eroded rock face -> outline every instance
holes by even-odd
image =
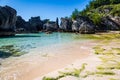
[[[80,26],[78,21],[74,20],[72,26],[72,31],[77,32],[79,31],[79,28]]]
[[[21,16],[17,16],[16,27],[16,32],[21,33],[27,31],[26,21],[24,19],[23,20]]]
[[[17,18],[16,16],[17,14],[16,10],[8,6],[1,7],[0,5],[0,36],[9,36],[14,35],[15,30],[16,26],[15,26]]]
[[[103,17],[102,20],[101,25],[107,27],[104,29],[109,30],[120,30],[120,17],[115,16],[117,17],[108,16],[107,17]]]
[[[58,30],[58,26],[57,26],[56,22],[51,21],[46,23],[43,25],[43,30],[46,31],[53,31],[51,32],[56,31]]]
[[[95,26],[91,20],[87,17],[80,16],[75,19],[77,20],[73,20],[72,29],[72,31],[74,31],[82,33],[95,33]]]
[[[50,21],[49,19],[41,20],[39,16],[37,17],[30,17],[32,18],[28,20],[30,21],[25,21],[24,18],[23,20],[21,16],[19,16],[18,15],[16,24],[17,28],[16,31],[19,33],[26,33],[24,32],[29,33],[35,33],[41,31],[53,31],[51,32],[56,31],[57,31],[59,27],[59,23],[58,25],[59,22],[57,17],[56,21]]]
[[[120,28],[120,16],[116,16],[111,18],[116,24],[117,22],[117,24]]]
[[[49,21],[49,19],[43,20],[43,30],[46,31],[53,31],[51,32],[55,31],[58,31],[59,27],[59,21],[57,17],[56,20],[57,21]]]
[[[36,16],[38,17],[31,17],[31,19],[29,19],[29,23],[32,29],[33,27],[35,31],[35,27],[37,32],[38,31],[39,31],[43,29],[43,24],[41,20],[40,21],[40,16]]]
[[[16,32],[21,33],[35,33],[43,29],[43,25],[42,21],[41,21],[39,16],[37,17],[30,17],[32,18],[28,20],[30,21],[25,21],[24,18],[23,20],[21,16],[19,16],[17,17],[16,28],[17,26]]]
[[[72,20],[69,18],[61,18],[61,20],[60,29],[64,31],[72,31]]]

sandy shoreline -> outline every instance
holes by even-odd
[[[86,45],[83,45],[89,47],[88,49],[92,51],[89,52],[89,51],[84,52],[86,53],[90,53],[85,58],[81,58],[77,59],[72,63],[71,63],[68,65],[60,69],[58,69],[54,71],[44,75],[41,78],[41,76],[33,80],[120,80],[120,46],[117,44],[120,44],[119,39],[112,39],[114,40],[109,40],[97,41],[97,42],[95,41],[90,43],[86,43]],[[100,51],[99,55],[98,53],[96,55],[95,47],[97,51],[97,48],[99,52],[100,49]],[[87,48],[83,48],[82,46],[82,49],[84,51],[83,49],[86,49],[87,51]],[[101,51],[104,50],[104,52]]]
[[[95,69],[97,64],[98,65],[99,65],[101,61],[95,56],[94,55],[90,55],[87,57],[76,60],[72,63],[62,68],[61,68],[49,73],[35,79],[33,80],[43,80],[43,77],[47,77],[52,78],[53,77],[54,78],[60,75],[59,72],[67,72],[67,69],[71,71],[74,69],[75,69],[79,68],[78,69],[83,65],[81,64],[85,64],[83,63],[87,64],[87,67],[86,67],[88,71],[92,71],[97,69]],[[81,80],[81,79],[73,77],[74,76],[70,76],[66,77],[59,80]],[[84,79],[87,80],[94,80],[95,77],[88,79]],[[82,80],[84,80],[83,78]]]
[[[19,57],[21,58],[11,59],[9,61],[9,59],[2,63],[2,64],[4,68],[1,68],[0,76],[2,80],[6,80],[4,79],[11,80],[32,80],[36,79],[36,78],[44,75],[56,70],[64,67],[76,61],[76,60],[85,58],[91,55],[89,54],[92,53],[91,48],[96,44],[91,41],[87,41],[85,42],[78,42],[65,45],[61,47],[55,47],[57,46],[52,47],[52,46],[45,49],[47,49],[42,56],[38,54],[42,54],[41,53],[41,51],[42,50],[38,49],[31,51],[32,55],[30,54],[29,56],[29,54]],[[35,50],[36,52],[37,54],[35,54]]]

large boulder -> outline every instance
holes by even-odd
[[[73,20],[72,29],[72,31],[74,31],[82,33],[95,33],[95,25],[93,23],[88,17],[79,16],[75,19],[77,20]]]
[[[111,19],[120,27],[120,16],[114,16],[116,17],[112,17]]]
[[[93,24],[87,23],[89,22],[84,22],[84,24],[83,22],[79,28],[79,33],[84,34],[91,34],[95,33],[95,25]]]
[[[68,18],[61,18],[60,29],[64,31],[72,31],[72,19]]]
[[[43,23],[43,30],[46,31],[52,31],[52,32],[54,31],[58,31],[59,27],[59,21],[57,17],[56,20],[57,21],[51,21],[48,19],[46,19],[42,21]]]
[[[57,27],[56,22],[52,21],[48,22],[43,25],[43,30],[46,31],[53,31],[51,32],[56,31],[58,30],[58,25]]]
[[[102,26],[104,26],[104,30],[120,30],[120,17],[116,16],[117,17],[109,16],[105,16],[107,17],[103,17],[101,23]]]
[[[43,29],[43,24],[39,16],[35,17],[31,17],[31,19],[29,19],[29,21],[31,28],[35,28],[34,29],[36,28],[36,31],[39,31]]]
[[[0,36],[10,36],[16,34],[14,33],[15,31],[16,26],[15,26],[17,18],[16,16],[17,14],[16,10],[8,6],[1,7],[0,5]]]
[[[77,20],[73,20],[72,29],[72,31],[77,32],[79,32],[79,29],[80,25],[78,21]]]

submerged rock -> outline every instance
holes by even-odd
[[[17,18],[16,16],[17,14],[16,10],[8,6],[1,7],[0,5],[0,36],[10,36],[16,34],[14,33],[15,31],[16,26],[15,26]]]
[[[23,55],[24,54],[26,53],[24,52],[19,49],[15,48],[15,46],[13,45],[4,45],[6,46],[1,46],[0,49],[0,58],[7,58],[11,56],[15,56],[14,57]]]
[[[52,31],[47,31],[46,34],[52,34]]]

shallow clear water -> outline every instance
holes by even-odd
[[[77,41],[82,42],[86,41],[87,39],[84,38],[85,35],[77,34],[77,35],[73,33],[57,33],[48,34],[44,33],[40,32],[42,33],[32,34],[17,34],[16,36],[12,37],[0,38],[0,46],[2,46],[13,45],[15,48],[23,50],[28,52],[28,54],[21,56],[17,57],[11,56],[7,56],[7,58],[1,57],[0,60],[0,80],[28,80],[30,79],[26,79],[29,75],[29,70],[31,74],[32,71],[34,76],[34,71],[38,70],[38,74],[42,75],[46,73],[46,69],[51,63],[51,69],[56,64],[58,67],[58,69],[60,65],[59,63],[64,60],[66,60],[66,58],[70,58],[71,59],[65,62],[66,63],[61,63],[61,65],[65,64],[65,65],[73,59],[77,57],[71,58],[74,56],[68,55],[71,51],[75,49],[76,50],[78,50],[73,47],[75,47],[75,45],[70,45],[73,43]],[[50,54],[63,54],[60,56],[65,58],[60,58],[58,59],[59,55],[57,56],[58,55],[54,56]],[[76,47],[77,48],[79,49],[79,43]],[[47,63],[48,60],[50,60],[51,61]],[[56,59],[57,59],[59,60],[55,62]],[[34,78],[36,78],[36,73],[35,76]],[[73,53],[75,51],[71,52]],[[71,50],[68,49],[73,49]],[[65,56],[64,54],[65,52]],[[45,69],[45,73],[44,71]],[[79,56],[78,57],[79,59]],[[49,73],[49,70],[48,71]]]
[[[13,45],[16,47],[14,48],[18,48],[24,51],[29,51],[30,49],[40,47],[47,46],[55,44],[61,44],[68,43],[74,41],[76,41],[75,37],[79,35],[77,35],[72,33],[56,33],[58,32],[51,34],[47,34],[40,32],[42,33],[32,34],[16,34],[16,36],[14,37],[9,37],[5,38],[7,37],[1,38],[0,39],[0,46]],[[82,39],[82,36],[80,41],[82,41],[85,39]]]

